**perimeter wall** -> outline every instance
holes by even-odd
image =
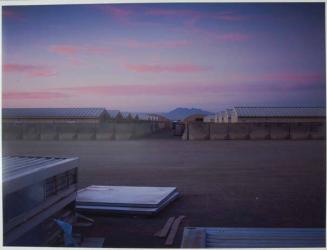
[[[295,123],[256,123],[214,123],[192,122],[187,124],[182,138],[185,140],[225,140],[229,139],[233,140],[257,140],[278,139],[282,140],[289,139],[325,139],[325,123],[317,122]]]
[[[3,140],[126,140],[143,138],[162,129],[164,126],[161,122],[147,121],[132,122],[105,122],[96,124],[96,123],[52,123],[2,123],[2,136]]]

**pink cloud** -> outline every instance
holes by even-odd
[[[239,32],[219,33],[219,32],[201,28],[193,27],[188,28],[190,29],[183,31],[185,32],[193,34],[203,38],[209,41],[218,42],[242,42],[247,41],[251,39],[251,36],[248,34]]]
[[[145,14],[156,17],[169,18],[183,18],[183,23],[188,26],[192,25],[201,19],[209,19],[227,21],[236,21],[245,20],[247,17],[236,13],[232,11],[201,11],[185,9],[178,9],[156,8],[148,8],[150,9],[142,10]],[[117,20],[124,24],[131,25],[145,25],[155,24],[144,20],[140,22],[140,18],[139,12],[135,11],[135,9],[132,9],[127,6],[122,4],[116,5],[110,4],[112,5],[103,5],[97,6],[98,9]]]
[[[164,85],[157,85],[135,84],[127,84],[123,85],[106,85],[90,86],[86,86],[67,88],[57,89],[59,90],[63,90],[66,92],[71,92],[77,94],[83,95],[85,94],[89,95],[89,94],[109,96],[122,96],[145,95],[180,95],[181,88],[185,88],[186,86],[170,84]],[[189,93],[193,90],[189,88],[183,92]]]
[[[296,72],[275,72],[277,73],[263,74],[239,75],[234,75],[229,77],[229,80],[233,81],[252,82],[270,82],[270,83],[274,82],[298,84],[303,83],[311,83],[319,81],[321,81],[324,79],[323,75],[317,73],[313,73],[301,72],[302,73]]]
[[[27,75],[31,77],[48,77],[52,76],[56,74],[56,71],[46,66],[37,65],[23,64],[4,64],[3,67],[3,72],[8,73],[22,73]]]
[[[230,11],[226,11],[224,12],[212,13],[210,17],[214,19],[228,21],[239,21],[247,19],[249,17],[243,16],[245,15],[240,15],[234,12]]]
[[[106,11],[111,14],[117,17],[127,17],[132,15],[132,11],[128,9],[124,8],[111,6],[107,6],[107,8],[105,8]]]
[[[166,41],[154,42],[143,42],[131,39],[125,42],[125,43],[128,48],[133,48],[137,49],[142,48],[159,49],[178,48],[187,46],[191,43],[189,41],[185,40]]]
[[[199,17],[203,15],[203,13],[198,11],[189,10],[183,9],[185,10],[179,9],[181,10],[173,9],[163,9],[157,8],[159,9],[148,9],[150,10],[146,11],[146,14],[154,16],[171,17],[177,17],[186,16]]]
[[[38,91],[34,92],[9,92],[3,93],[3,98],[6,99],[50,99],[63,98],[68,97],[68,95],[63,93],[55,92],[47,92]]]
[[[86,54],[105,54],[111,51],[111,49],[106,47],[90,46],[83,46],[65,45],[53,45],[49,47],[49,51],[57,54],[72,57],[82,53]]]
[[[102,47],[90,46],[85,46],[87,47],[83,47],[82,50],[83,52],[83,49],[86,53],[99,54],[105,54],[112,51],[111,48]]]
[[[218,34],[214,35],[214,39],[215,39],[219,41],[230,41],[237,42],[246,41],[250,39],[250,36],[246,34],[238,33],[228,33],[226,34]]]
[[[124,66],[130,71],[140,73],[161,73],[165,72],[182,73],[194,73],[206,71],[212,69],[209,67],[207,67],[190,64],[186,64],[166,65],[161,65],[155,64],[157,65],[137,64],[128,64]]]
[[[199,11],[183,9],[163,9],[157,8],[159,9],[149,9],[146,13],[146,14],[154,16],[163,17],[175,17],[173,18],[184,17],[191,18],[193,22],[196,21],[201,18],[206,18],[219,20],[228,21],[238,21],[246,19],[246,17],[238,14],[232,11],[217,12]]]
[[[22,20],[24,19],[22,15],[20,15],[22,14],[18,12],[13,10],[7,9],[4,8],[2,11],[2,13],[3,17],[14,20]]]
[[[288,72],[288,73],[268,74],[263,75],[262,78],[263,80],[268,81],[276,81],[295,82],[301,83],[308,82],[314,82],[322,80],[322,76],[319,74],[309,73],[300,73]]]
[[[98,8],[103,12],[117,20],[123,23],[127,24],[131,24],[131,22],[130,18],[135,14],[134,11],[128,8],[124,7],[121,7],[124,5],[119,6],[115,5],[100,5],[96,7]]]
[[[205,81],[197,82],[193,81],[185,82],[168,82],[156,84],[113,84],[90,86],[85,86],[61,88],[54,89],[54,91],[62,91],[66,93],[69,92],[80,95],[116,96],[133,96],[142,95],[173,96],[194,95],[209,93],[229,93],[248,92],[255,93],[276,91],[276,92],[304,90],[313,90],[321,88],[322,84],[324,84],[324,79],[314,74],[301,74],[285,79],[290,79],[293,81],[284,82],[285,78],[280,77],[278,72],[272,77],[268,77],[260,75],[254,76],[251,78],[234,76],[216,81]],[[306,82],[301,82],[301,79],[306,79]],[[273,83],[270,79],[274,79]]]
[[[50,46],[49,49],[50,51],[55,53],[58,54],[64,55],[66,56],[70,56],[74,55],[78,52],[79,48],[75,46],[63,45],[53,45],[55,46]]]

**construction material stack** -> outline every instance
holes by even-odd
[[[93,213],[98,212],[105,213],[128,214],[133,214],[152,215],[157,213],[180,196],[180,193],[176,191],[176,187],[147,187],[125,186],[97,186],[93,185],[78,191],[76,202],[76,206],[77,210],[86,213]]]

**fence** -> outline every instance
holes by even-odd
[[[235,140],[263,140],[270,139],[274,140],[297,139],[325,139],[325,123],[314,122],[306,123],[214,123],[192,122],[187,125],[183,135],[183,140],[224,140],[228,139]]]

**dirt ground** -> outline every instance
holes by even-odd
[[[105,247],[128,247],[137,248],[152,247],[165,247],[163,239],[156,238],[152,235],[161,228],[170,216],[187,215],[179,230],[173,247],[180,247],[183,226],[221,227],[325,227],[326,181],[325,141],[189,141],[153,139],[149,140],[119,141],[53,141],[49,142],[37,141],[15,141],[3,143],[3,154],[35,155],[46,156],[80,156],[79,181],[79,189],[92,184],[103,185],[172,186],[176,186],[183,196],[154,217],[130,216],[89,216],[97,220],[93,228],[84,232],[89,236],[105,237]]]

